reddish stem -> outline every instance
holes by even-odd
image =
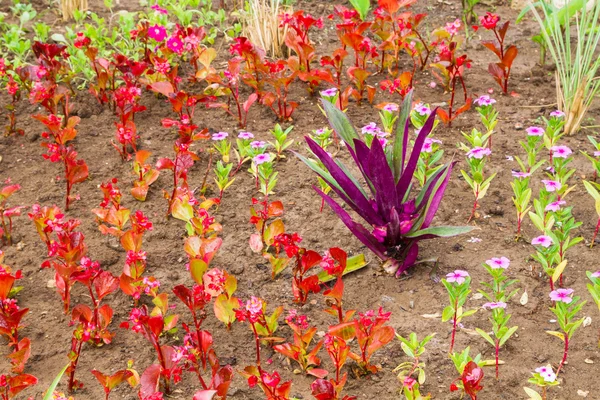
[[[568,353],[569,343],[569,339],[568,335],[565,331],[564,334],[564,348],[563,357],[557,371],[556,375],[558,376],[567,359]]]
[[[495,364],[496,378],[498,381],[499,377],[499,341],[500,340],[496,339],[495,350],[495,360],[496,366]]]
[[[455,341],[455,337],[457,325],[457,313],[458,303],[458,299],[457,299],[454,306],[453,326],[451,338],[451,345],[449,351],[450,354],[452,354]]]
[[[600,217],[597,222],[597,224],[594,232],[593,239],[592,237],[590,248],[594,246],[595,240],[600,228]]]

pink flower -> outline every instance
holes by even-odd
[[[331,97],[329,98],[336,96],[338,89],[336,88],[332,88],[321,91],[320,94],[324,97]]]
[[[461,270],[455,270],[455,271],[446,275],[446,281],[451,283],[454,282],[458,284],[461,284],[465,282],[467,277],[469,277],[469,275],[467,271]]]
[[[594,154],[594,157],[600,157],[600,151],[596,151],[592,154]]]
[[[238,137],[239,138],[244,140],[253,139],[254,137],[254,136],[251,132],[241,131],[243,132],[239,132]]]
[[[413,389],[414,384],[415,386],[416,381],[415,379],[408,376],[404,379],[403,386],[405,387],[410,391],[414,390]]]
[[[499,301],[497,302],[488,302],[482,305],[484,306],[481,307],[488,309],[495,309],[500,308],[504,309],[507,307],[507,303]]]
[[[485,29],[491,30],[495,29],[498,22],[499,22],[500,18],[499,16],[490,12],[487,12],[485,16],[481,16],[479,17],[480,23]]]
[[[554,382],[556,379],[556,375],[553,371],[551,366],[549,365],[547,366],[543,366],[536,369],[535,372],[539,373],[542,378],[547,382]]]
[[[271,161],[271,159],[270,154],[266,153],[264,154],[260,154],[254,157],[253,160],[256,165],[260,165],[267,162]]]
[[[166,9],[162,8],[157,4],[156,4],[152,6],[151,5],[151,9],[155,11],[159,14],[167,15],[168,13],[168,11]]]
[[[212,135],[212,140],[215,141],[221,141],[227,138],[228,137],[228,133],[226,132],[217,132]]]
[[[552,117],[557,118],[561,118],[565,116],[565,113],[559,110],[556,110],[550,113],[551,118]]]
[[[387,103],[383,108],[384,111],[392,113],[393,112],[395,112],[399,110],[399,106],[397,104],[393,103]]]
[[[148,36],[158,42],[161,42],[165,40],[167,36],[167,33],[165,27],[155,24],[148,29]]]
[[[549,192],[554,192],[559,190],[562,188],[562,184],[561,183],[557,181],[547,180],[542,180],[542,184],[543,182],[545,186],[545,189]]]
[[[554,212],[559,211],[562,205],[566,204],[566,202],[564,201],[556,201],[549,204],[545,207],[545,211],[550,211]]]
[[[474,101],[474,103],[482,107],[488,106],[496,103],[496,100],[491,98],[489,95],[483,95]]]
[[[563,302],[567,304],[571,303],[573,300],[571,296],[574,292],[574,290],[572,289],[566,289],[563,288],[552,291],[550,294],[550,297],[552,301],[559,302]]]
[[[531,243],[533,246],[538,245],[542,246],[546,248],[550,247],[553,243],[553,241],[551,237],[545,235],[541,235],[533,239]]]
[[[536,126],[531,126],[526,129],[527,134],[530,136],[543,136],[545,132],[544,128]]]
[[[472,158],[478,159],[482,159],[484,156],[488,156],[491,155],[491,151],[489,148],[479,147],[475,147],[468,152],[467,153],[467,157]]]
[[[431,153],[433,149],[433,144],[436,143],[440,144],[443,143],[439,140],[430,138],[426,138],[422,147],[421,152]]]
[[[246,310],[252,314],[256,315],[262,313],[263,303],[261,299],[254,296],[252,296],[250,300],[248,300],[245,306]]]
[[[568,147],[563,145],[559,146],[553,146],[551,149],[553,157],[558,158],[566,158],[570,155],[572,154],[572,150]]]
[[[493,269],[500,269],[498,268],[506,269],[508,268],[510,264],[510,260],[506,257],[503,256],[498,258],[496,257],[490,259],[486,261],[486,264],[492,268]]]
[[[531,175],[531,173],[527,172],[511,171],[513,177],[520,179],[530,177]]]
[[[421,103],[419,103],[415,105],[414,110],[419,114],[422,116],[427,116],[431,114],[431,110],[428,106]]]
[[[591,274],[591,277],[594,278],[600,278],[600,270],[598,271],[597,271]]]
[[[445,30],[451,35],[455,35],[459,30],[461,26],[461,22],[460,19],[457,18],[453,23],[446,23]]]
[[[254,141],[250,143],[251,148],[256,149],[264,148],[266,146],[266,142],[262,141]]]
[[[378,128],[376,123],[375,122],[371,122],[363,127],[362,126],[361,132],[364,134],[370,135],[374,136],[379,134],[381,132],[380,128]]]
[[[173,36],[168,39],[167,43],[167,47],[174,52],[178,54],[181,54],[183,50],[183,43],[179,37],[177,36]]]

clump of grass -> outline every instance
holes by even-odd
[[[72,19],[75,11],[86,11],[88,8],[88,0],[61,0],[60,3],[62,15],[64,21],[68,21]]]

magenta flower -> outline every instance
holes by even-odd
[[[375,122],[371,122],[363,127],[362,126],[361,132],[364,134],[373,136],[377,135],[381,132],[380,128],[378,128],[376,123]]]
[[[513,177],[520,179],[530,177],[531,175],[531,173],[527,172],[511,171]]]
[[[443,143],[439,140],[430,138],[426,138],[422,147],[421,152],[431,153],[433,149],[433,144],[436,143],[440,144]]]
[[[491,105],[496,103],[496,100],[492,98],[488,95],[483,95],[474,101],[475,104],[480,106],[483,107]]]
[[[556,110],[550,113],[550,117],[561,118],[565,116],[565,113],[559,110]]]
[[[245,140],[252,139],[254,138],[254,135],[250,132],[244,131],[240,131],[238,135],[238,138]]]
[[[446,275],[446,281],[451,283],[454,282],[458,284],[461,284],[465,282],[467,277],[469,277],[469,275],[467,271],[461,270],[455,270],[455,271]]]
[[[262,141],[254,141],[250,143],[251,148],[256,149],[260,149],[265,147],[266,146],[266,142]]]
[[[484,156],[488,156],[491,155],[491,151],[489,148],[479,147],[475,147],[468,152],[467,153],[467,157],[472,158],[478,159],[482,159]]]
[[[572,150],[568,147],[563,145],[559,146],[555,146],[551,147],[551,149],[553,157],[558,158],[566,158],[570,155],[572,154]]]
[[[591,277],[594,278],[600,278],[600,270],[598,271],[597,271],[591,274]]]
[[[551,292],[550,295],[551,300],[552,300],[556,302],[563,302],[567,304],[571,303],[573,300],[571,296],[574,292],[574,290],[572,289],[567,289],[561,288]]]
[[[336,96],[338,89],[336,88],[329,88],[331,89],[327,89],[320,92],[321,96],[327,97],[331,97],[329,98]]]
[[[269,153],[264,153],[266,154],[260,154],[256,156],[253,158],[253,162],[257,165],[261,165],[261,164],[270,162],[271,161],[271,157]]]
[[[397,104],[393,103],[387,103],[383,108],[384,111],[392,113],[393,112],[395,112],[399,110],[399,106]]]
[[[557,181],[547,180],[542,180],[542,184],[543,182],[545,186],[545,189],[549,192],[554,192],[559,190],[562,188],[562,184],[561,183]]]
[[[212,135],[212,140],[215,141],[221,141],[227,138],[228,137],[228,133],[226,132],[217,132]]]
[[[160,42],[164,41],[167,36],[167,32],[165,28],[165,27],[155,24],[148,29],[148,36],[158,42]]]
[[[490,310],[500,308],[504,309],[507,307],[507,303],[499,301],[497,302],[488,302],[484,304],[483,305],[482,307]]]
[[[600,151],[594,151],[594,157],[600,157]]]
[[[545,211],[550,211],[554,212],[559,211],[562,205],[566,204],[566,202],[564,201],[556,201],[549,204],[545,207]]]
[[[551,237],[545,235],[541,235],[533,239],[531,243],[533,246],[539,245],[546,248],[550,247],[553,243],[553,241]]]
[[[419,114],[422,116],[427,116],[431,114],[431,109],[427,106],[421,103],[419,103],[415,105],[414,110]]]
[[[167,47],[174,52],[178,54],[181,54],[183,50],[183,43],[179,37],[177,36],[173,36],[168,39],[167,43]]]
[[[504,257],[495,257],[490,259],[486,261],[486,264],[492,268],[493,269],[497,269],[501,268],[502,269],[506,269],[508,268],[510,264],[510,260],[506,257],[502,256]]]
[[[168,13],[169,12],[165,9],[161,7],[157,4],[154,5],[150,8],[160,14],[167,15]]]
[[[532,126],[528,128],[527,127],[526,131],[529,136],[543,136],[545,132],[544,128],[536,126]]]

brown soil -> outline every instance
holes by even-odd
[[[508,256],[512,262],[508,275],[518,279],[521,292],[508,306],[519,329],[501,353],[503,364],[499,381],[494,380],[492,368],[487,369],[481,399],[524,399],[523,387],[534,368],[549,362],[556,366],[562,355],[562,342],[543,331],[559,329],[549,308],[548,285],[537,264],[529,258],[533,250],[528,240],[514,241],[515,217],[511,197],[511,169],[517,166],[506,158],[522,153],[518,142],[525,134],[515,126],[527,126],[551,110],[555,95],[553,75],[537,66],[538,50],[530,38],[536,27],[529,21],[511,28],[508,37],[520,47],[511,84],[518,97],[495,95],[500,116],[489,171],[498,173],[475,221],[480,230],[457,238],[422,243],[421,258],[439,257],[439,275],[458,268],[470,271],[476,290],[487,276],[480,264],[492,256]],[[381,307],[392,312],[390,324],[403,336],[416,331],[420,338],[435,332],[425,357],[428,377],[423,389],[437,399],[459,399],[459,394],[449,394],[449,385],[457,376],[448,355],[450,325],[423,315],[440,313],[448,301],[444,287],[431,281],[428,267],[420,265],[412,269],[409,277],[399,280],[386,275],[375,258],[351,234],[328,208],[319,214],[320,200],[311,187],[316,178],[299,160],[291,156],[276,165],[280,175],[275,197],[284,202],[286,229],[300,233],[305,247],[321,251],[337,245],[352,254],[364,252],[370,261],[369,267],[346,278],[345,307],[363,311]],[[143,210],[154,223],[154,231],[147,235],[144,247],[148,254],[148,273],[156,276],[168,292],[176,284],[191,284],[184,266],[182,221],[163,218],[167,206],[160,189],[171,189],[170,175],[164,172],[152,187],[147,202],[136,202],[126,190],[133,178],[129,163],[123,163],[110,144],[114,134],[114,116],[83,91],[74,101],[74,113],[82,118],[75,147],[90,168],[90,179],[74,188],[81,197],[66,215],[81,220],[90,256],[116,275],[121,272],[125,254],[112,248],[98,229],[90,210],[101,202],[100,182],[119,177],[126,207]],[[23,393],[38,397],[66,363],[71,334],[67,318],[62,314],[59,295],[48,284],[54,272],[39,268],[47,253],[31,222],[24,215],[16,220],[15,238],[25,246],[19,251],[16,246],[4,248],[7,264],[24,271],[23,290],[18,296],[20,306],[30,308],[23,334],[32,339],[32,356],[25,371],[39,377],[39,385]],[[251,176],[242,172],[227,192],[216,215],[223,226],[223,246],[212,264],[235,274],[239,281],[238,297],[260,296],[267,301],[269,310],[279,305],[294,309],[289,271],[272,282],[265,260],[251,252],[247,242],[254,228],[248,223],[250,198],[257,195]],[[64,182],[58,181],[59,167],[42,159],[40,143],[41,124],[29,117],[40,111],[22,100],[18,120],[26,136],[0,139],[0,182],[9,177],[23,188],[11,200],[11,205],[64,204]],[[117,332],[113,344],[101,348],[85,347],[76,374],[86,387],[75,394],[77,399],[101,399],[104,395],[89,370],[112,372],[123,368],[131,358],[140,372],[156,360],[149,342],[132,332],[117,328],[133,307],[130,298],[119,292],[108,298],[115,311],[113,330]],[[587,398],[598,398],[595,389],[600,353],[598,349],[598,311],[590,300],[581,313],[594,319],[593,324],[576,332],[560,386],[550,390],[549,399],[576,399],[580,390],[590,393]],[[474,110],[460,116],[452,128],[438,127],[435,136],[444,142],[447,158],[456,152],[459,162],[434,223],[460,225],[466,222],[474,198],[457,171],[465,165],[455,145],[461,140],[460,132],[478,125],[478,118]],[[407,360],[396,340],[374,356],[383,371],[369,378],[349,379],[345,392],[361,399],[397,399],[400,386],[392,371],[397,364]],[[149,94],[142,101],[148,109],[138,120],[141,147],[152,151],[154,159],[172,155],[173,135],[159,125],[162,118],[172,116],[169,104]],[[218,357],[238,370],[252,363],[254,352],[249,327],[236,323],[230,332],[211,315],[204,324],[213,333]],[[302,135],[327,124],[314,99],[307,96],[304,85],[295,83],[289,98],[301,104],[294,116],[294,149],[303,151]],[[587,299],[585,270],[598,270],[597,251],[582,244],[570,251],[565,284]],[[478,37],[470,42],[468,52],[474,63],[465,80],[473,97],[498,88],[485,70],[493,55],[480,45]],[[491,347],[472,331],[476,328],[491,329],[485,310],[464,321],[464,330],[458,331],[456,350],[470,345],[472,354],[483,353],[484,358],[493,358]],[[580,183],[570,198],[576,219],[584,222],[580,232],[589,241],[597,219],[592,202]],[[415,7],[419,12],[429,12],[428,28],[454,20],[460,13],[459,2],[427,2]],[[292,374],[293,367],[276,353],[270,366],[294,381],[292,392],[297,398],[310,398],[310,378]],[[198,124],[214,131],[236,132],[235,121],[218,110],[198,110]],[[592,170],[579,150],[590,150],[584,131],[563,141],[576,152],[574,165],[578,170],[573,179],[577,183]],[[248,130],[265,140],[275,121],[271,111],[255,105],[250,113]],[[316,294],[302,310],[322,332],[334,321],[324,313],[324,298]],[[426,85],[433,79],[427,72],[417,76],[416,98],[432,103],[448,101],[449,96]],[[336,47],[337,38],[332,23],[326,19],[326,29],[312,34],[322,55]],[[348,115],[357,127],[378,120],[376,108],[351,104]],[[249,389],[244,379],[237,374],[230,391],[230,399],[262,399],[258,388]],[[199,386],[189,375],[176,388],[173,398],[190,399]],[[301,2],[295,6],[316,15],[325,17],[333,10],[330,3]],[[201,154],[202,159],[190,172],[191,187],[201,186],[207,159]],[[135,399],[136,392],[123,386],[114,391],[113,398]],[[503,5],[496,10],[504,19],[514,20],[517,13]],[[71,304],[88,301],[83,291],[76,289]],[[528,239],[537,233],[527,220],[524,238]],[[523,306],[517,301],[523,291],[529,294],[529,302]],[[375,103],[398,99],[379,93]],[[292,333],[282,324],[280,334],[290,338]],[[479,307],[483,300],[469,300],[468,307]],[[177,344],[183,335],[168,338],[169,343]],[[481,243],[469,243],[471,235],[482,239]],[[325,369],[332,366],[323,352]],[[8,369],[7,361],[0,362],[2,372]],[[187,316],[180,303],[175,311]],[[53,13],[46,13],[44,19],[55,20]],[[598,117],[597,106],[589,116]],[[3,93],[0,103],[8,101]]]

